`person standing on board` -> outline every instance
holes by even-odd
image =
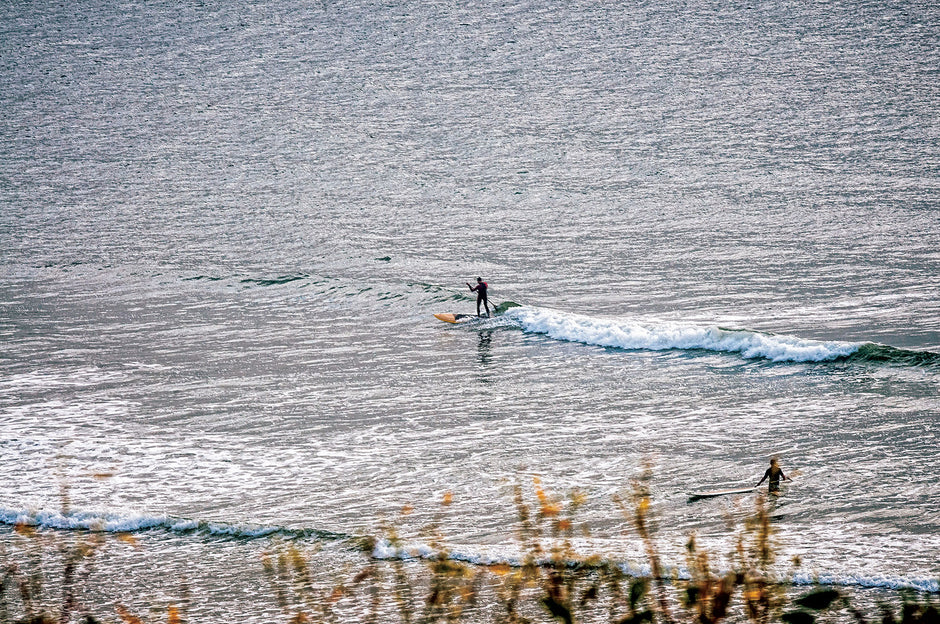
[[[481,316],[480,311],[480,304],[483,303],[488,317],[490,317],[490,311],[488,305],[487,291],[488,287],[487,283],[483,281],[481,277],[476,277],[477,283],[475,287],[467,283],[468,288],[472,291],[477,293],[477,300],[476,304],[477,312],[477,316]]]
[[[780,491],[780,480],[788,481],[792,480],[785,476],[781,468],[779,467],[777,458],[775,457],[770,460],[770,466],[766,471],[764,475],[755,487],[759,487],[764,481],[769,479],[768,492],[770,494],[778,494]]]

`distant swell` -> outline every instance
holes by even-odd
[[[820,341],[741,329],[728,329],[715,326],[704,326],[682,323],[597,318],[534,307],[524,306],[506,311],[505,316],[514,321],[526,332],[544,334],[555,339],[605,347],[633,350],[701,350],[739,354],[746,359],[764,359],[775,362],[810,362],[855,361],[908,366],[940,366],[940,354],[921,351],[908,351],[878,344],[837,341]]]
[[[251,284],[264,287],[287,284],[295,281],[308,279],[310,275],[304,274],[296,274],[294,275],[284,275],[273,278],[266,279],[254,278],[248,278],[240,280],[242,284]]]

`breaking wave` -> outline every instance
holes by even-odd
[[[630,350],[700,350],[738,354],[745,359],[763,359],[775,362],[820,362],[855,361],[906,366],[940,366],[940,354],[926,351],[911,351],[873,343],[838,341],[822,341],[742,329],[733,329],[676,322],[598,318],[529,306],[509,308],[504,314],[505,318],[518,325],[525,332],[543,334],[555,339],[597,346]]]
[[[162,531],[182,536],[190,535],[255,540],[275,537],[302,540],[314,540],[348,542],[351,547],[361,551],[365,543],[372,544],[367,551],[372,558],[386,560],[435,559],[440,556],[440,549],[423,543],[396,546],[384,539],[377,540],[317,529],[199,521],[165,516],[123,515],[114,513],[33,511],[9,509],[0,509],[0,524],[69,531],[82,530],[112,533],[138,533],[148,531]],[[926,592],[940,592],[940,581],[932,578],[914,578],[898,576],[878,576],[840,572],[841,573],[811,574],[798,573],[787,579],[780,580],[796,585],[828,585],[898,589],[909,588]],[[465,546],[458,550],[447,550],[448,559],[486,567],[499,564],[517,567],[523,565],[519,558],[487,552],[487,547],[475,553],[473,548]],[[629,576],[649,576],[652,572],[648,564],[632,561],[624,561],[617,564]],[[690,575],[683,566],[667,566],[668,578],[689,579]]]

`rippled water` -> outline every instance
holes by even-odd
[[[682,544],[692,530],[718,552],[728,545],[725,511],[748,507],[722,498],[688,504],[689,491],[757,481],[772,454],[796,477],[773,511],[785,554],[801,556],[803,569],[781,575],[856,586],[937,588],[940,516],[936,454],[940,407],[940,194],[940,9],[927,2],[566,4],[334,3],[76,3],[49,8],[14,2],[0,8],[0,413],[0,521],[28,518],[49,528],[97,524],[137,531],[145,548],[108,555],[134,573],[114,582],[116,595],[173,594],[169,579],[185,573],[206,603],[195,611],[225,621],[258,620],[266,590],[251,570],[275,535],[321,545],[336,566],[355,559],[337,537],[370,534],[407,504],[416,510],[401,522],[416,540],[447,490],[455,496],[441,524],[455,552],[473,560],[513,557],[511,484],[538,475],[553,490],[584,489],[593,547],[632,563],[643,559],[611,500],[652,461],[661,544],[671,565],[682,566]],[[479,275],[490,283],[493,300],[523,304],[496,320],[450,326],[434,320],[432,312],[474,312],[465,283]],[[70,485],[70,514],[60,515],[62,479]]]

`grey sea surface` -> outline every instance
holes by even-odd
[[[586,495],[577,519],[592,530],[578,545],[642,570],[645,553],[612,500],[650,467],[659,543],[667,565],[681,573],[688,535],[724,557],[753,497],[687,502],[690,492],[756,484],[773,455],[793,478],[770,511],[780,544],[779,575],[790,583],[937,591],[940,577],[940,463],[940,6],[930,2],[306,2],[3,2],[0,12],[0,508],[0,541],[14,548],[13,524],[27,521],[49,531],[96,527],[135,534],[141,548],[110,548],[107,560],[129,574],[107,579],[105,594],[144,600],[174,595],[187,577],[194,620],[267,621],[276,610],[261,576],[261,555],[280,539],[296,540],[340,570],[360,561],[341,538],[377,534],[391,521],[421,549],[424,525],[437,521],[453,554],[480,563],[515,558],[513,485]],[[521,304],[498,317],[454,326],[434,320],[433,312],[476,313],[470,281],[487,280],[492,301]]]

